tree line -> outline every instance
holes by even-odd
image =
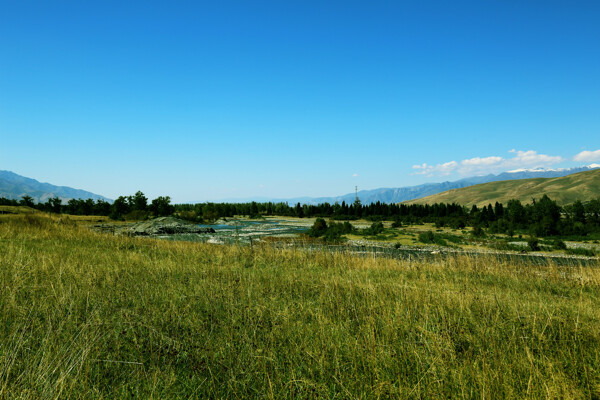
[[[27,206],[42,211],[60,214],[81,215],[107,216],[115,220],[143,220],[152,217],[169,216],[175,212],[175,207],[171,204],[171,200],[169,196],[160,196],[150,202],[146,196],[140,190],[133,195],[118,197],[112,204],[102,199],[95,200],[91,199],[70,199],[65,205],[59,197],[50,198],[43,202],[35,203],[32,197],[28,196],[24,196],[19,200],[8,199],[0,197],[0,205],[21,206]]]
[[[477,232],[504,233],[511,236],[518,232],[523,232],[540,237],[562,235],[586,235],[590,233],[600,232],[600,197],[585,203],[578,201],[562,207],[545,195],[539,200],[533,199],[531,204],[523,204],[518,200],[509,200],[506,205],[498,202],[481,207],[474,206],[470,208],[454,203],[450,204],[440,203],[431,205],[423,204],[390,204],[378,202],[364,205],[359,201],[349,204],[344,202],[335,204],[325,203],[316,205],[300,204],[290,205],[284,202],[275,203],[271,202],[172,204],[169,196],[161,196],[150,201],[140,190],[133,195],[118,197],[112,204],[103,200],[81,199],[71,199],[64,205],[59,198],[51,198],[43,203],[35,203],[31,197],[25,196],[19,201],[0,198],[0,205],[22,205],[32,207],[42,211],[78,215],[90,215],[107,216],[116,220],[141,220],[153,217],[173,215],[196,223],[212,223],[221,218],[230,218],[241,215],[257,218],[264,216],[286,216],[303,218],[314,217],[345,221],[364,219],[373,221],[392,220],[394,227],[413,224],[432,223],[439,227],[447,226],[456,229],[461,229],[469,226],[474,228]]]

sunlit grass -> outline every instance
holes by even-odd
[[[72,219],[25,216],[0,216],[0,398],[363,398],[598,398],[600,394],[600,269],[589,267],[538,267],[515,265],[494,258],[457,256],[426,263],[262,246],[225,246],[100,235],[78,226]]]

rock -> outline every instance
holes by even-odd
[[[136,223],[129,227],[130,233],[134,235],[160,235],[183,234],[194,234],[192,233],[200,234],[215,233],[214,228],[199,227],[192,223],[172,217],[160,217],[152,220]]]

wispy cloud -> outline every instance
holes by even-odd
[[[415,174],[431,176],[437,175],[444,176],[456,173],[463,175],[469,175],[490,173],[525,168],[533,168],[548,167],[561,162],[565,160],[560,156],[553,156],[542,154],[538,154],[535,150],[519,151],[514,149],[509,151],[515,155],[509,158],[504,158],[499,156],[477,157],[463,160],[459,162],[453,161],[435,165],[429,165],[425,163],[412,166],[416,170]]]
[[[351,176],[356,177],[360,176],[358,175],[360,174],[355,173]]]
[[[574,161],[587,162],[591,162],[600,161],[600,150],[595,150],[597,151],[583,151],[574,156]]]
[[[438,164],[434,166],[424,163],[420,165],[414,165],[412,168],[417,170],[416,174],[425,175],[435,175],[433,174],[442,175],[448,175],[454,172],[460,165],[455,161],[451,161],[443,164]]]

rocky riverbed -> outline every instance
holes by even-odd
[[[204,227],[179,219],[172,217],[161,217],[150,220],[126,224],[105,224],[93,225],[93,229],[101,232],[108,231],[118,234],[137,236],[153,236],[191,234],[211,234],[215,233],[215,229],[211,227]]]

